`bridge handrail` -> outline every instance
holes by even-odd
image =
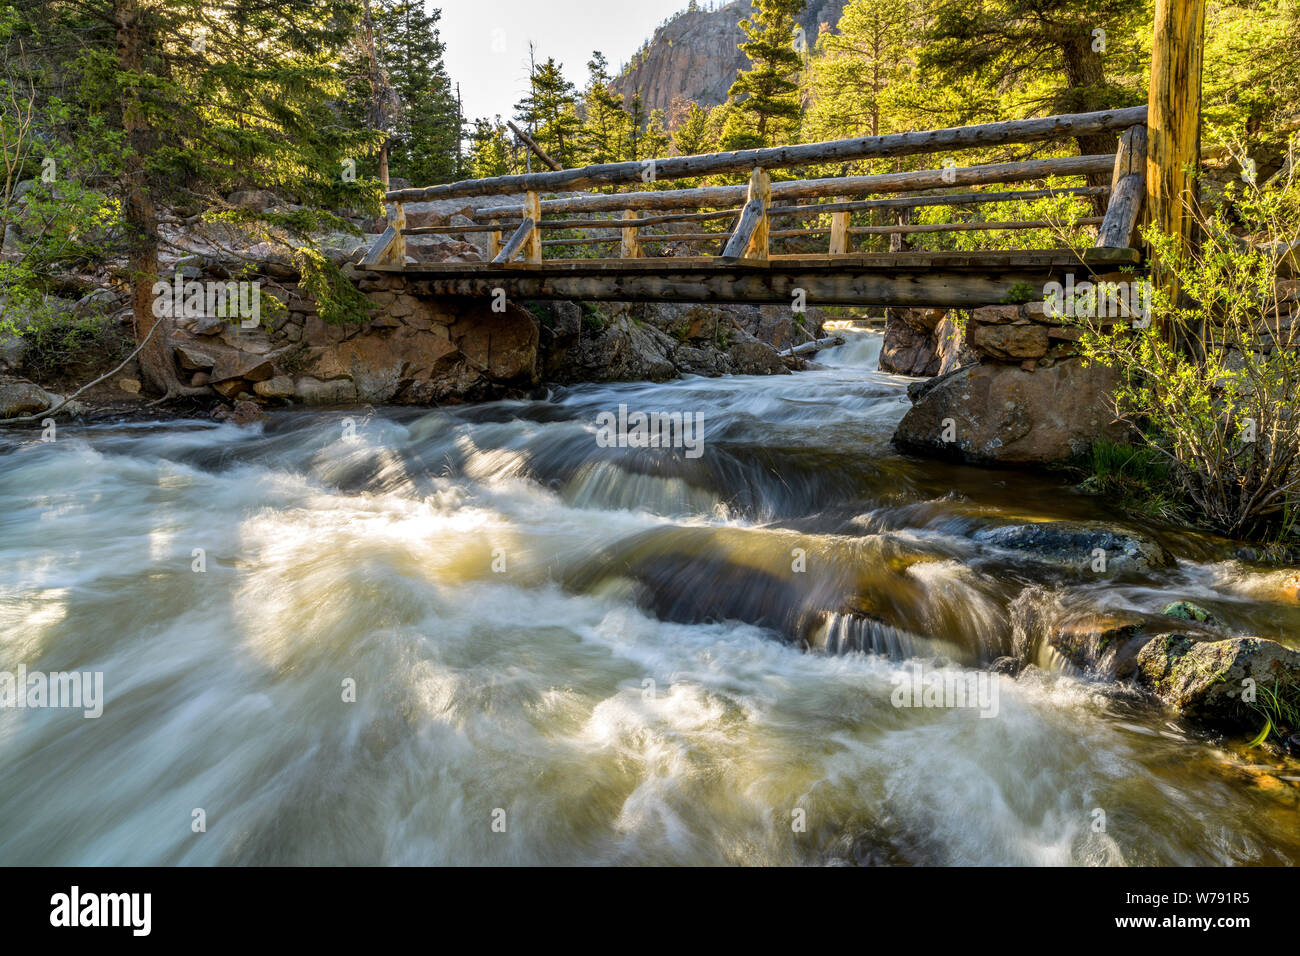
[[[888,156],[915,155],[1012,143],[1027,143],[1121,130],[1146,123],[1147,106],[1009,121],[777,147],[595,165],[565,170],[504,176],[390,191],[385,195],[386,201],[403,203],[526,192],[554,192],[645,182],[648,171],[655,181],[750,171],[754,168],[775,169]]]
[[[958,205],[1062,195],[1109,196],[1105,216],[1076,220],[1075,225],[1098,225],[1097,247],[1130,248],[1145,194],[1146,107],[1123,109],[767,149],[595,166],[389,192],[389,226],[361,262],[366,267],[401,265],[406,262],[406,237],[419,234],[488,232],[493,263],[508,264],[522,254],[524,262],[541,263],[545,247],[621,243],[617,259],[638,259],[645,243],[726,241],[720,259],[767,262],[771,239],[830,234],[829,255],[849,253],[852,235],[891,235],[891,249],[903,249],[902,235],[932,232],[1045,228],[1054,225],[1044,220],[910,224],[912,207],[938,204]],[[900,172],[771,182],[770,168],[883,155],[898,155],[1047,139],[1124,128],[1117,152]],[[426,199],[499,194],[526,186],[521,203],[473,208],[474,224],[407,227],[405,204]],[[750,183],[610,194],[599,193],[542,200],[539,189],[644,182],[647,163],[655,180],[750,169]],[[932,194],[952,188],[1045,179],[1057,176],[1096,176],[1110,171],[1111,184],[1041,190]],[[647,233],[645,226],[735,218],[730,232]],[[900,211],[896,225],[850,227],[852,211],[891,207]],[[830,214],[830,229],[772,231],[772,218],[820,216]],[[559,229],[609,230],[611,234],[543,241],[542,231]],[[544,215],[608,213],[621,213],[621,219],[544,220]],[[904,194],[892,199],[833,201],[878,193]],[[664,215],[641,216],[644,210],[660,210]],[[681,210],[703,208],[715,211],[686,213]]]

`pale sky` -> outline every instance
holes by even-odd
[[[553,56],[563,66],[566,77],[580,88],[585,84],[587,62],[596,49],[608,58],[610,73],[616,75],[620,65],[628,60],[661,22],[688,5],[688,0],[425,0],[429,8],[441,8],[440,32],[446,45],[445,64],[453,83],[459,82],[465,115],[468,119],[499,114],[506,120],[513,114],[513,106],[526,92],[529,39],[535,43],[539,62]]]

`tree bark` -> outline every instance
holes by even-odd
[[[145,159],[152,150],[152,133],[139,100],[138,87],[128,85],[123,88],[121,106],[123,127],[129,147],[124,161],[121,179],[124,217],[128,228],[128,262],[134,289],[132,299],[134,333],[137,344],[145,343],[138,356],[144,387],[167,398],[188,393],[175,369],[165,327],[150,337],[154,324],[164,320],[154,315],[153,289],[158,273],[158,227],[156,210],[149,192]],[[114,11],[118,66],[129,82],[131,77],[143,77],[145,57],[149,44],[149,29],[146,21],[147,11],[140,0],[115,0]]]
[[[1097,90],[1101,89],[1105,79],[1102,55],[1093,49],[1091,33],[1085,28],[1074,28],[1058,44],[1062,54],[1068,89],[1073,96],[1068,107],[1072,112],[1085,112],[1097,109]],[[1087,155],[1116,152],[1118,142],[1115,133],[1108,130],[1077,135],[1075,139],[1081,154]],[[1088,184],[1093,186],[1110,185],[1109,178],[1103,173],[1089,173],[1086,178]],[[1105,215],[1105,200],[1101,197],[1093,197],[1092,202],[1095,215]]]

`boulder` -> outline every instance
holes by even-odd
[[[281,399],[292,398],[295,393],[295,384],[292,378],[287,375],[277,375],[267,380],[258,382],[254,386],[254,393],[264,398]]]
[[[1213,628],[1221,628],[1225,626],[1224,622],[1212,612],[1194,603],[1187,601],[1178,601],[1169,604],[1163,608],[1160,614],[1190,623],[1198,623]]]
[[[0,337],[0,371],[16,371],[21,368],[29,346],[26,340],[20,336]]]
[[[971,346],[976,352],[1006,361],[1021,361],[1046,356],[1050,346],[1047,328],[1037,325],[984,325],[971,321],[968,338]]]
[[[1061,522],[1042,522],[985,528],[975,532],[973,539],[984,546],[1021,552],[1034,560],[1081,572],[1113,574],[1146,573],[1155,569],[1172,566],[1173,558],[1158,542],[1142,534],[1101,525]],[[1099,556],[1098,550],[1105,554],[1105,571],[1094,572],[1093,567]]]
[[[1181,633],[1167,633],[1155,637],[1140,650],[1137,660],[1137,681],[1189,718],[1217,729],[1256,732],[1262,723],[1259,713],[1242,699],[1244,692],[1253,689],[1258,700],[1260,690],[1278,687],[1285,692],[1300,693],[1300,651],[1288,648],[1275,641],[1254,637],[1238,637],[1217,641],[1200,641]]]
[[[58,399],[34,383],[18,382],[0,383],[0,419],[19,417],[40,413],[51,407]]]
[[[232,192],[226,200],[233,206],[240,208],[257,212],[264,211],[275,205],[278,201],[274,194],[266,190],[260,189],[249,189]]]
[[[1084,451],[1098,438],[1123,439],[1124,427],[1114,421],[1111,399],[1116,373],[1099,367],[1084,368],[1078,360],[1065,360],[1046,368],[1028,371],[1018,366],[983,363],[962,367],[908,392],[914,403],[899,424],[893,440],[900,449],[922,455],[949,458],[977,464],[1046,464],[1065,460]]]
[[[888,310],[879,363],[880,370],[890,373],[918,377],[932,376],[940,373],[943,362],[936,330],[946,317],[946,309],[931,309],[898,308]]]
[[[310,376],[300,376],[295,383],[295,397],[306,405],[334,405],[355,402],[357,397],[355,386],[350,380],[342,379],[323,381]]]

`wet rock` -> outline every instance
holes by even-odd
[[[278,375],[254,385],[254,393],[265,398],[280,399],[292,398],[295,392],[295,384],[292,378],[287,375]]]
[[[1163,615],[1187,622],[1203,624],[1212,627],[1225,627],[1224,622],[1212,612],[1194,603],[1186,601],[1178,601],[1168,605],[1160,612]]]
[[[731,343],[727,351],[736,373],[745,375],[790,374],[779,353],[770,346],[742,329],[733,329]]]
[[[987,546],[1023,552],[1034,559],[1081,572],[1109,574],[1143,573],[1173,564],[1173,558],[1154,540],[1138,533],[1114,529],[1103,525],[1091,525],[1066,522],[1042,522],[981,529],[973,535],[974,540]],[[1093,571],[1104,554],[1104,570]]]
[[[1050,646],[1076,667],[1120,679],[1126,679],[1134,675],[1137,669],[1137,656],[1150,637],[1150,632],[1145,629],[1143,621],[1118,618],[1089,617],[1080,620],[1058,624],[1047,639]]]
[[[1217,729],[1245,731],[1258,730],[1259,714],[1241,697],[1252,679],[1257,695],[1260,688],[1300,689],[1300,652],[1286,647],[1275,641],[1254,637],[1240,637],[1217,641],[1198,641],[1184,634],[1168,633],[1154,637],[1138,653],[1138,682],[1187,717]]]
[[[1283,748],[1286,753],[1292,756],[1300,757],[1300,733],[1290,735],[1284,742]]]
[[[908,392],[915,405],[903,416],[893,441],[903,451],[979,464],[1044,464],[1064,460],[1082,452],[1098,438],[1122,439],[1124,428],[1114,422],[1109,398],[1116,379],[1113,372],[1098,368],[1085,368],[1075,359],[1031,372],[1017,366],[984,363],[962,368]]]
[[[33,383],[17,382],[13,383],[0,383],[0,419],[19,417],[43,412],[54,404],[56,397]]]
[[[322,381],[310,376],[300,376],[295,383],[295,397],[306,405],[329,405],[344,404],[357,401],[356,387],[351,380],[341,379]]]
[[[234,405],[231,415],[230,420],[239,425],[247,425],[262,417],[263,413],[261,407],[254,401],[239,401]]]

